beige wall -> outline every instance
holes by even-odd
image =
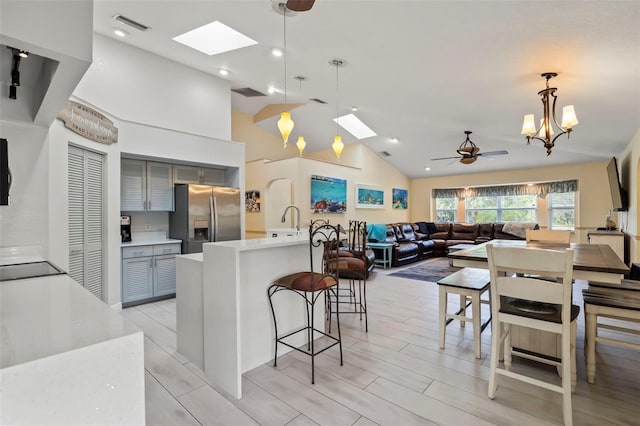
[[[354,219],[363,220],[369,223],[385,223],[407,221],[409,217],[408,210],[396,210],[391,207],[392,188],[409,189],[409,179],[400,172],[392,167],[375,153],[362,144],[346,146],[340,163],[326,161],[305,157],[296,157],[275,161],[254,161],[247,164],[246,171],[246,189],[257,189],[261,191],[261,213],[246,214],[246,238],[262,237],[268,223],[274,224],[274,215],[277,222],[286,205],[278,196],[271,196],[283,205],[277,206],[270,205],[270,186],[275,180],[289,178],[293,183],[292,202],[301,209],[301,224],[307,224],[311,219],[324,218],[332,222],[347,225],[349,220]],[[317,175],[347,179],[347,212],[343,214],[315,214],[311,212],[310,197],[310,175]],[[385,192],[384,209],[355,209],[355,184],[364,184],[382,187]],[[363,167],[356,167],[345,164],[347,158],[361,161]],[[277,213],[267,217],[269,211]],[[410,192],[409,205],[412,201]]]
[[[628,212],[619,212],[619,225],[624,226],[629,246],[628,250],[630,262],[640,262],[640,257],[639,242],[640,218],[638,214],[638,205],[640,197],[640,128],[618,160],[618,167],[620,168],[622,185],[627,191],[629,199],[629,207]]]
[[[499,172],[428,178],[412,180],[411,187],[412,201],[410,211],[410,217],[412,221],[431,221],[435,216],[435,204],[431,197],[432,189],[441,188],[526,183],[535,182],[569,180],[574,179],[578,180],[578,193],[576,199],[576,231],[571,241],[576,242],[587,242],[586,236],[587,230],[600,226],[604,226],[606,213],[612,206],[606,169],[607,161],[602,162],[553,167],[547,167]],[[541,226],[547,226],[548,222],[546,215],[546,199],[541,197],[538,204],[538,221]],[[460,222],[464,220],[463,216],[459,218]]]

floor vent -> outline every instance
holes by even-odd
[[[234,92],[242,95],[246,97],[248,97],[266,96],[265,94],[254,89],[250,88],[246,87],[248,88],[244,88],[230,89]]]
[[[322,104],[326,104],[327,102],[317,98],[312,98],[309,100]]]
[[[150,27],[135,21],[119,14],[113,15],[113,19],[141,31],[145,31],[149,29]]]
[[[390,157],[392,155],[387,151],[381,151],[379,154],[382,156],[386,157]]]

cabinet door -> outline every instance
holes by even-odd
[[[121,211],[144,211],[146,207],[147,195],[146,197],[147,177],[145,161],[121,159]]]
[[[171,164],[163,163],[147,162],[147,210],[156,211],[174,211],[174,206],[173,199],[174,195],[173,190],[173,183],[172,168]]]
[[[202,179],[201,183],[207,185],[219,185],[224,186],[225,182],[225,170],[222,169],[204,168],[201,169]]]
[[[122,264],[122,302],[125,303],[148,298],[153,297],[153,272],[152,265],[153,257],[140,257],[136,258],[123,259]]]
[[[176,283],[176,266],[175,255],[154,256],[154,277],[153,279],[154,287],[153,296],[159,296],[166,295],[175,293]]]
[[[174,184],[200,184],[200,173],[201,169],[199,167],[178,165],[173,165],[174,177]]]

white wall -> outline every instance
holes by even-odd
[[[224,140],[231,140],[230,83],[224,80],[103,36],[94,33],[94,62],[74,92],[75,96],[88,101],[115,116],[134,122]]]

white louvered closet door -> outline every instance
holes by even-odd
[[[99,298],[104,301],[104,199],[105,195],[104,186],[104,157],[100,154],[70,146],[68,158],[69,168],[68,182],[69,190],[69,274],[72,278]]]

